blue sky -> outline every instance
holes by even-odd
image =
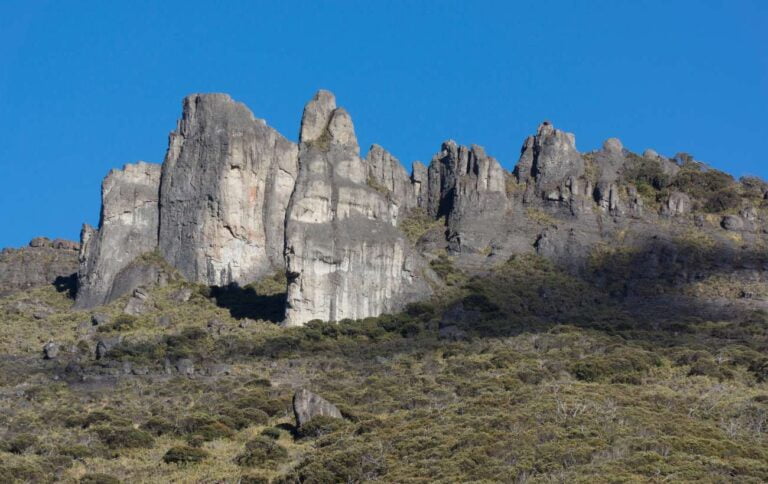
[[[363,151],[374,141],[387,148],[409,167],[413,159],[428,161],[445,139],[481,144],[509,170],[516,162],[522,142],[544,118],[576,135],[579,150],[597,149],[605,138],[618,136],[630,150],[642,151],[649,146],[668,156],[682,150],[735,175],[753,174],[768,177],[768,32],[768,2],[762,1],[380,1],[227,1],[223,2],[171,1],[70,1],[0,0],[0,246],[20,246],[36,235],[77,239],[82,222],[98,222],[101,180],[111,168],[138,160],[161,162],[184,96],[194,92],[227,92],[290,139],[296,139],[302,107],[318,88],[331,89],[352,115]]]

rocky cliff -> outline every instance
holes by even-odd
[[[78,244],[73,242],[59,239],[51,240],[42,236],[34,239],[25,247],[17,249],[7,248],[0,251],[0,296],[39,285],[59,283],[66,286],[70,284],[70,279],[78,271]]]
[[[98,230],[85,224],[81,231],[80,263],[76,306],[83,308],[94,307],[112,300],[142,284],[150,283],[155,274],[141,270],[136,273],[128,267],[139,255],[156,250],[158,242],[159,187],[161,170],[159,165],[140,162],[126,165],[120,170],[112,170],[102,183],[102,209]]]
[[[407,206],[407,198],[397,205],[367,183],[369,177],[394,172],[391,159],[380,151],[368,164],[379,164],[381,169],[368,168],[359,157],[359,148],[350,116],[343,108],[336,108],[334,95],[320,90],[305,108],[301,126],[299,157],[299,173],[286,218],[286,266],[289,280],[287,297],[286,324],[290,326],[300,325],[314,319],[329,320],[357,319],[401,309],[405,304],[428,296],[431,292],[423,277],[421,260],[396,227],[399,206]],[[390,176],[382,176],[380,181],[396,189],[401,186]]]
[[[245,284],[282,267],[285,213],[297,173],[297,147],[251,113],[244,105],[223,94],[192,95],[184,100],[183,114],[176,130],[170,135],[169,148],[163,165],[160,198],[159,246],[161,254],[188,279],[210,285]]]
[[[376,144],[362,160],[350,115],[336,104],[333,94],[320,90],[304,109],[298,145],[290,142],[243,106],[224,94],[192,95],[184,100],[183,111],[162,166],[141,163],[110,173],[104,183],[102,216],[99,229],[83,228],[77,306],[90,307],[107,302],[142,285],[159,281],[162,272],[133,261],[151,251],[189,280],[212,286],[245,285],[277,270],[288,273],[285,323],[297,326],[313,319],[336,320],[362,318],[401,309],[409,302],[424,299],[441,287],[426,261],[446,258],[461,271],[479,274],[517,254],[538,254],[597,284],[611,286],[623,298],[640,293],[638,281],[661,279],[692,285],[719,269],[754,278],[762,271],[768,185],[752,177],[738,181],[681,153],[669,158],[648,149],[640,155],[625,148],[619,139],[609,138],[598,151],[579,152],[574,135],[545,122],[524,141],[514,171],[508,172],[480,146],[445,141],[428,166],[415,161],[409,174],[396,157]]]

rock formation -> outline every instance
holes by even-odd
[[[57,283],[58,280],[66,284],[77,271],[78,267],[78,253],[79,245],[74,242],[59,239],[53,240],[39,237],[32,240],[27,247],[16,249],[7,248],[0,251],[0,296],[12,293],[16,291],[38,286]]]
[[[428,166],[415,161],[410,175],[395,157],[376,144],[362,160],[351,118],[328,91],[319,91],[304,109],[298,146],[289,141],[223,93],[188,96],[162,166],[140,163],[111,172],[104,182],[102,215],[98,230],[84,226],[80,254],[78,308],[92,307],[132,293],[126,310],[136,313],[152,307],[149,299],[138,297],[149,287],[180,273],[191,281],[210,285],[247,284],[279,269],[288,275],[285,324],[292,327],[313,320],[358,319],[401,310],[407,303],[428,298],[436,281],[426,260],[447,256],[460,270],[482,272],[514,255],[536,253],[600,285],[609,279],[609,267],[595,267],[596,251],[608,252],[619,243],[640,262],[632,277],[648,280],[661,276],[690,282],[704,276],[686,261],[694,256],[673,247],[697,230],[708,245],[731,248],[738,239],[743,247],[762,247],[768,214],[759,200],[768,185],[759,180],[737,182],[682,153],[670,160],[649,149],[640,156],[626,149],[617,138],[607,139],[600,150],[579,154],[573,135],[544,122],[525,140],[514,173],[508,173],[482,147],[445,141]],[[11,270],[0,257],[0,275],[24,285],[18,270]],[[636,284],[625,282],[615,293],[630,296]],[[728,211],[707,203],[712,190]],[[26,250],[54,250],[42,239]],[[681,264],[687,269],[672,277],[665,268]],[[759,267],[759,249],[748,265]],[[418,241],[413,246],[400,229]]]
[[[364,161],[367,168],[368,183],[375,188],[385,190],[393,201],[398,204],[400,213],[405,213],[417,205],[417,189],[400,161],[379,145],[373,144],[370,149]]]
[[[571,193],[576,191],[573,186],[574,181],[584,174],[584,160],[576,148],[574,135],[554,128],[552,124],[546,121],[539,126],[537,134],[526,139],[521,152],[521,156],[516,168],[516,175],[519,182],[528,183],[534,187],[536,195],[541,196],[551,201],[568,199]]]
[[[149,283],[155,273],[129,270],[130,274],[121,274],[140,255],[154,251],[157,247],[158,209],[158,199],[161,169],[159,165],[141,162],[127,165],[121,170],[112,170],[102,183],[102,210],[98,231],[86,224],[81,232],[80,263],[76,307],[89,308],[106,303],[143,284]]]
[[[426,297],[431,291],[420,275],[421,261],[402,234],[396,229],[398,206],[367,184],[368,170],[359,156],[359,148],[350,116],[343,108],[336,108],[334,95],[320,90],[305,108],[301,125],[299,156],[299,173],[286,217],[286,266],[289,279],[285,325],[300,325],[314,319],[330,320],[357,319],[398,310],[406,303]]]
[[[163,165],[160,198],[159,248],[163,257],[189,280],[211,285],[246,284],[283,266],[284,216],[297,174],[297,147],[260,119],[256,119],[246,107],[223,93],[187,96],[183,105],[183,114],[176,130],[170,135],[169,148]]]
[[[447,141],[442,144],[441,151],[433,157],[428,170],[428,190],[424,207],[428,214],[436,218],[446,217],[448,228],[448,237],[454,251],[467,250],[471,252],[482,251],[495,243],[494,239],[498,237],[499,222],[506,216],[507,197],[506,192],[506,174],[498,161],[487,155],[482,147],[475,145],[468,147],[458,145],[452,141]]]
[[[294,394],[292,402],[297,428],[303,426],[313,418],[319,416],[341,419],[342,415],[338,408],[323,398],[305,389],[300,389]]]

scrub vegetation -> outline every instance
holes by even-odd
[[[93,327],[90,313],[71,309],[71,299],[51,286],[1,299],[0,341],[0,482],[393,482],[766,482],[768,472],[768,313],[757,310],[734,311],[727,318],[713,319],[678,312],[666,318],[645,317],[599,287],[573,277],[535,256],[516,256],[483,276],[467,276],[445,256],[433,260],[433,269],[450,284],[435,300],[410,306],[401,314],[334,323],[313,322],[302,328],[281,329],[267,319],[240,316],[232,307],[247,307],[275,290],[284,276],[279,274],[240,291],[213,291],[178,281],[150,292],[155,309],[135,317],[120,315],[124,299],[102,309],[110,323]],[[294,425],[290,399],[297,388],[308,388],[340,407],[344,420],[317,418],[298,430]],[[54,338],[61,348],[58,358],[42,360],[41,347]],[[94,341],[118,341],[96,360]],[[40,305],[53,309],[49,316],[37,320],[32,314]],[[187,303],[172,298],[181,288],[193,291]],[[444,332],[447,323],[457,329],[449,339]]]

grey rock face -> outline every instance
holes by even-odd
[[[183,114],[171,136],[162,171],[159,249],[163,257],[189,280],[212,285],[224,285],[235,282],[246,284],[283,266],[284,218],[297,173],[297,147],[260,119],[256,119],[246,107],[223,94],[198,94],[184,99]]]
[[[429,187],[428,180],[428,167],[419,161],[415,161],[412,166],[411,181],[416,202],[416,206],[421,207],[427,207],[428,191]]]
[[[78,254],[79,244],[58,239],[53,241],[47,238],[39,237],[30,242],[28,247],[16,249],[3,249],[0,253],[0,296],[20,290],[42,285],[55,283],[59,278],[64,279],[69,277],[77,272],[78,264]]]
[[[416,187],[398,159],[393,156],[381,146],[375,144],[372,145],[364,162],[368,169],[368,176],[370,181],[386,189],[391,195],[391,199],[398,204],[400,212],[413,208],[417,205],[417,200]]]
[[[343,108],[336,108],[333,95],[321,90],[304,108],[299,156],[299,173],[286,218],[286,264],[289,281],[285,324],[289,326],[301,325],[313,319],[332,320],[364,318],[398,310],[405,304],[430,294],[429,286],[419,276],[421,260],[411,249],[406,239],[396,228],[398,207],[367,184],[367,168],[359,156],[359,149],[349,114]]]
[[[115,282],[123,271],[140,255],[154,251],[157,246],[158,222],[158,199],[160,179],[160,165],[140,162],[126,165],[122,170],[112,170],[102,184],[102,212],[98,231],[86,224],[81,233],[81,239],[76,307],[89,308],[110,302],[144,281],[135,281],[136,277],[127,277],[132,281],[115,288]]]
[[[662,208],[662,214],[669,216],[673,216],[684,215],[690,212],[691,208],[691,202],[690,198],[687,194],[680,192],[672,192],[669,196],[666,203]]]
[[[578,178],[584,174],[584,160],[576,149],[574,135],[556,129],[548,122],[544,122],[539,127],[536,135],[526,139],[523,146],[520,159],[516,168],[516,174],[519,182],[534,183],[538,194],[552,200],[563,198],[566,182],[570,179]]]
[[[507,197],[506,192],[506,174],[497,160],[487,155],[482,147],[475,145],[468,147],[458,145],[451,140],[442,144],[440,153],[434,156],[428,170],[427,212],[434,217],[447,217],[449,237],[453,251],[483,252],[501,235],[498,233],[499,221],[506,216]]]
[[[296,421],[297,427],[303,426],[313,418],[318,416],[322,416],[341,419],[342,415],[338,408],[323,398],[305,389],[301,389],[296,392],[293,397],[293,408]]]

